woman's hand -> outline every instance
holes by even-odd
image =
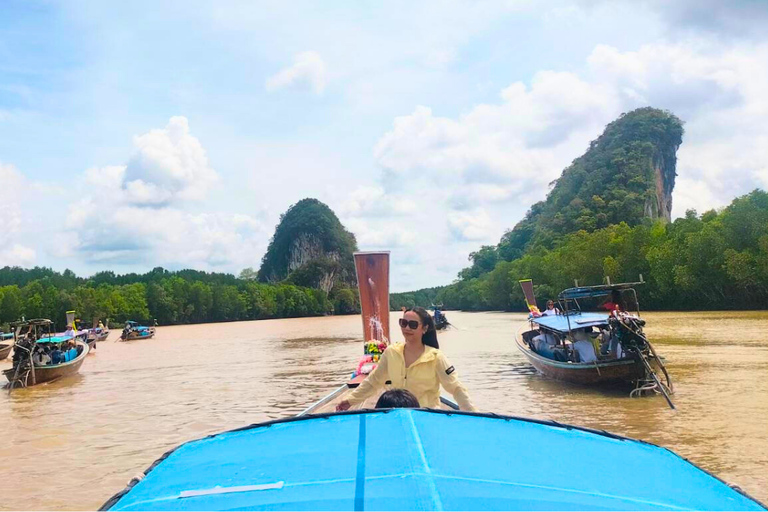
[[[342,400],[336,407],[336,411],[339,412],[348,410],[351,406],[350,402],[347,400]]]

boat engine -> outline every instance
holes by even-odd
[[[643,334],[642,328],[645,324],[645,320],[623,313],[618,313],[618,316],[611,316],[609,320],[612,335],[616,337],[624,350],[641,353],[647,349],[647,340]]]

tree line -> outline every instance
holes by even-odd
[[[172,272],[159,267],[145,274],[116,275],[112,272],[100,272],[89,278],[78,277],[70,269],[60,273],[45,267],[26,269],[15,267],[0,268],[0,328],[7,329],[9,323],[23,318],[50,318],[63,330],[66,311],[73,310],[87,324],[97,319],[109,319],[113,324],[133,320],[144,322],[157,321],[160,325],[313,316],[354,313],[359,311],[359,300],[355,290],[337,287],[327,294],[322,290],[298,286],[288,283],[268,284],[256,282],[247,270],[241,279],[230,274],[211,273],[189,270]]]
[[[603,283],[606,275],[614,282],[634,282],[642,274],[647,284],[638,288],[640,303],[646,309],[666,310],[765,309],[768,305],[768,192],[757,190],[736,199],[721,211],[712,210],[700,215],[693,209],[671,223],[647,221],[634,226],[622,223],[589,232],[584,229],[562,237],[550,248],[538,246],[512,261],[503,260],[496,247],[486,246],[471,255],[472,266],[460,273],[458,281],[446,287],[393,295],[392,304],[408,306],[443,303],[446,308],[475,311],[486,310],[525,311],[524,299],[518,280],[532,278],[539,301],[557,297],[559,292],[574,285],[574,279],[582,286]]]

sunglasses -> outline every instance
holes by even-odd
[[[411,329],[417,329],[419,326],[419,322],[415,320],[407,320],[403,318],[399,319],[399,324],[401,328],[409,327]]]

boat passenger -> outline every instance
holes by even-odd
[[[53,351],[52,349],[50,354],[51,360],[51,364],[54,365],[64,362],[63,357],[63,353],[59,348],[58,346],[54,346]]]
[[[67,361],[71,361],[75,359],[79,354],[78,355],[78,350],[76,349],[74,344],[71,344],[70,347],[67,352]]]
[[[391,381],[393,387],[408,389],[416,396],[421,407],[437,409],[440,405],[440,387],[445,388],[457,401],[461,410],[470,411],[476,410],[465,388],[458,378],[454,367],[439,349],[434,322],[431,316],[424,308],[415,307],[406,311],[399,322],[405,342],[391,345],[384,352],[377,366],[350,395],[348,399],[338,403],[337,411],[344,411],[370,397],[385,385],[387,381]]]
[[[415,395],[406,389],[398,388],[386,391],[380,396],[375,406],[376,409],[403,408],[419,408],[419,402]]]
[[[540,334],[532,338],[533,348],[537,351],[549,349],[551,350],[551,347],[558,344],[558,341],[554,334],[540,330]]]
[[[579,362],[586,363],[593,362],[597,360],[594,346],[589,335],[591,328],[583,328],[581,329],[577,329],[573,331],[573,346],[574,350],[578,355]]]
[[[541,312],[541,316],[553,315],[557,315],[561,314],[561,311],[554,305],[554,301],[550,299],[547,303],[547,308],[545,311]]]
[[[41,355],[41,361],[42,365],[50,365],[51,363],[50,350],[46,345],[46,348],[45,346]]]
[[[615,311],[625,311],[625,308],[623,307],[623,303],[620,292],[617,290],[612,290],[610,299],[605,299],[607,300],[599,307],[612,313]]]

